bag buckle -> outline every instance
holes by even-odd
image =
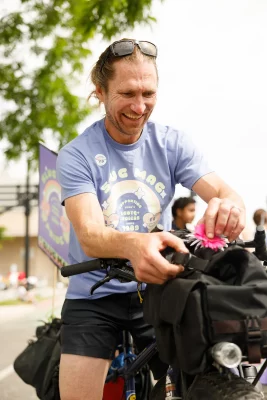
[[[258,317],[252,316],[247,316],[245,323],[247,340],[248,358],[250,363],[260,363],[261,359],[261,346],[262,336],[260,320]]]

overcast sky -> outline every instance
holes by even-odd
[[[153,13],[158,21],[152,28],[140,27],[133,32],[128,32],[115,38],[133,37],[154,42],[159,47],[158,65],[160,81],[159,85],[158,102],[151,119],[166,125],[170,125],[187,132],[198,146],[202,148],[211,165],[218,174],[241,194],[246,204],[249,224],[254,210],[260,207],[266,208],[267,188],[266,169],[267,161],[267,0],[165,0],[162,4],[159,0],[154,2]],[[81,86],[77,89],[79,94],[85,97],[90,89],[87,79],[89,72],[98,56],[108,44],[98,39],[92,45],[93,56],[85,62],[86,73],[81,78]],[[12,163],[8,171],[4,166],[4,159],[1,154],[0,159],[1,184],[7,179],[11,182],[24,180],[25,168],[23,163]],[[90,117],[80,128],[80,133],[89,124],[102,115],[100,112]],[[204,206],[201,202],[198,208],[199,216],[204,210]],[[11,3],[1,0],[1,7]],[[48,141],[48,145],[53,148],[53,141]],[[180,189],[177,194],[185,194]]]

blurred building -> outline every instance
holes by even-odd
[[[0,257],[0,275],[5,275],[9,273],[11,264],[16,264],[19,272],[25,270],[24,260],[25,252],[25,221],[24,208],[17,208],[0,215],[0,226],[6,228],[5,234],[8,238],[2,241],[1,240]],[[29,219],[29,233],[30,239],[29,262],[29,275],[37,276],[40,279],[46,279],[51,286],[53,279],[55,266],[48,257],[38,246],[38,207],[33,207]]]

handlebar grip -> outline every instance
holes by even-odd
[[[101,269],[101,262],[98,258],[94,260],[88,261],[76,264],[65,266],[61,268],[61,274],[63,277],[67,277],[87,272],[90,272]]]

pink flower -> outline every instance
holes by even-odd
[[[226,246],[226,240],[220,236],[215,236],[211,239],[206,236],[205,230],[205,226],[204,224],[200,224],[195,227],[195,229],[194,234],[195,238],[199,240],[201,243],[201,247],[211,248],[211,249],[215,250],[224,249],[222,248]]]

